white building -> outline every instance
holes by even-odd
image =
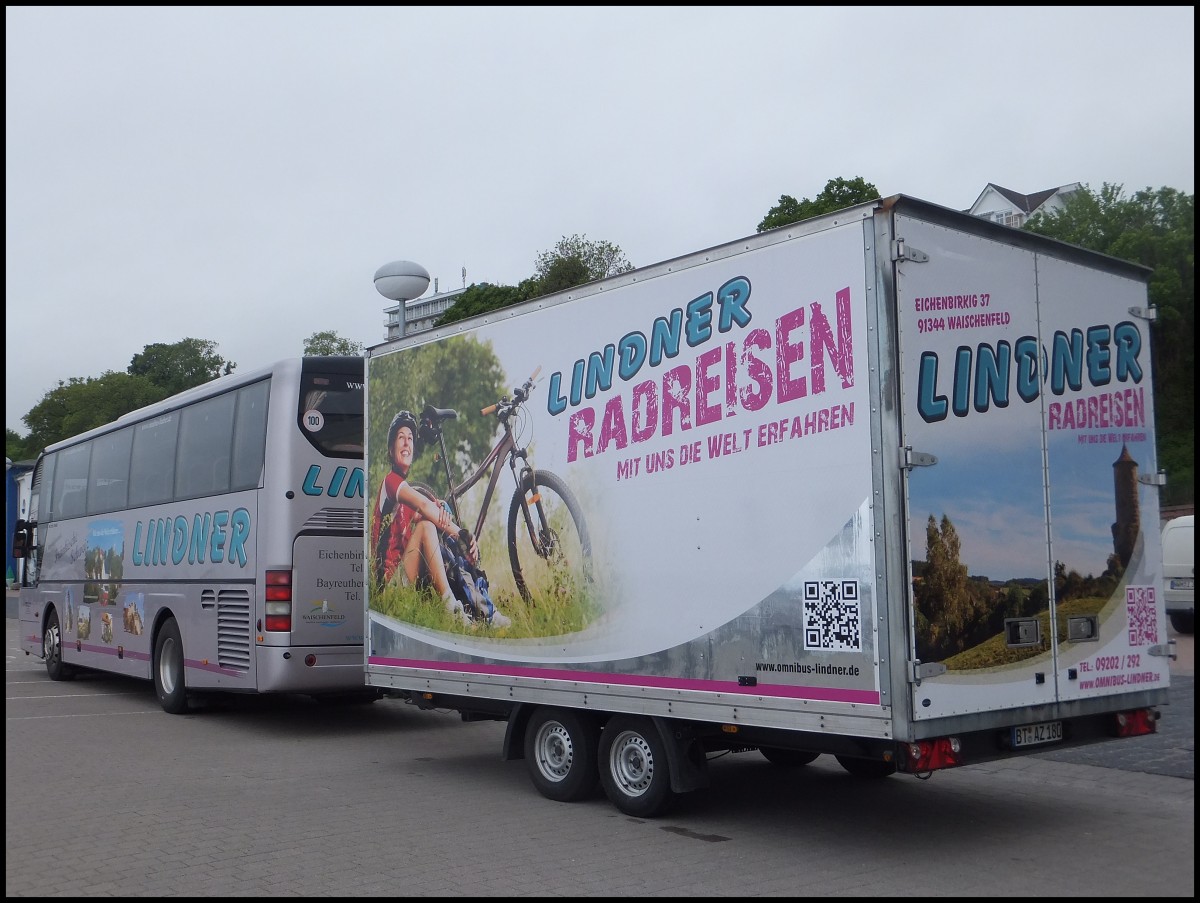
[[[439,294],[435,281],[435,294],[405,301],[402,310],[400,303],[385,309],[387,336],[388,341],[422,332],[432,328],[437,320],[455,301],[467,289],[459,288]]]
[[[1066,198],[1083,187],[1078,182],[1026,195],[989,182],[972,206],[965,211],[974,216],[1012,227],[1021,228],[1034,213],[1058,211],[1063,208]]]

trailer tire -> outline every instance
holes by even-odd
[[[1186,635],[1192,635],[1194,632],[1194,612],[1174,612],[1169,614],[1171,623],[1176,632]]]
[[[590,716],[566,709],[537,708],[530,717],[524,733],[524,756],[533,786],[546,798],[561,802],[574,802],[594,796],[599,786],[597,755],[600,732],[598,723]]]
[[[857,778],[870,779],[880,779],[885,778],[895,773],[897,769],[895,762],[878,759],[862,758],[838,755],[836,758],[839,764],[850,774]]]
[[[604,726],[599,743],[599,769],[601,783],[608,798],[620,811],[631,816],[649,818],[667,812],[677,795],[672,791],[669,761],[664,743],[654,723],[648,718],[617,714]]]
[[[62,632],[59,618],[56,609],[51,608],[46,619],[43,636],[43,654],[48,676],[53,681],[65,681],[72,680],[76,675],[75,669],[64,662],[62,644]]]
[[[791,749],[772,747],[760,747],[759,751],[771,764],[783,767],[797,767],[807,765],[819,757],[820,753]]]
[[[159,701],[164,711],[170,714],[185,714],[188,710],[188,702],[185,678],[184,651],[177,623],[174,618],[168,618],[161,626],[155,641],[152,672],[154,687]]]

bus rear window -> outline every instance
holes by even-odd
[[[364,444],[364,405],[363,382],[361,376],[336,373],[307,372],[303,375],[299,403],[299,426],[309,442],[323,454],[332,457],[362,458]]]

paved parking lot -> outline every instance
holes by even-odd
[[[801,769],[780,770],[752,752],[713,760],[711,787],[685,796],[665,818],[647,820],[625,817],[601,797],[574,804],[551,803],[533,791],[523,763],[499,760],[502,723],[463,723],[451,713],[422,712],[395,700],[344,708],[319,705],[302,697],[229,699],[188,716],[165,716],[148,683],[98,674],[65,684],[50,682],[41,663],[16,651],[15,621],[8,621],[6,683],[6,896],[1037,896],[1194,896],[1194,675],[1177,674],[1158,735],[940,772],[926,781],[898,775],[881,782],[857,782],[826,756]]]

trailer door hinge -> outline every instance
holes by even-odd
[[[891,258],[893,262],[904,260],[908,260],[921,263],[928,262],[929,258],[928,254],[915,248],[910,247],[906,243],[902,238],[891,241]]]
[[[936,465],[938,461],[937,457],[928,453],[914,451],[911,446],[905,446],[902,450],[902,467],[908,471],[915,467],[927,467]]]
[[[919,686],[924,679],[928,679],[939,676],[947,672],[947,666],[940,663],[924,663],[919,660],[909,662],[910,672],[910,681]]]
[[[1132,316],[1137,317],[1152,322],[1157,320],[1157,309],[1153,306],[1145,308],[1135,306],[1128,309],[1128,313]]]
[[[1148,655],[1156,657],[1166,657],[1173,661],[1177,660],[1176,641],[1174,638],[1170,638],[1167,643],[1149,646]]]
[[[1159,486],[1165,486],[1167,482],[1165,471],[1159,471],[1153,474],[1138,474],[1138,482],[1144,485]]]

